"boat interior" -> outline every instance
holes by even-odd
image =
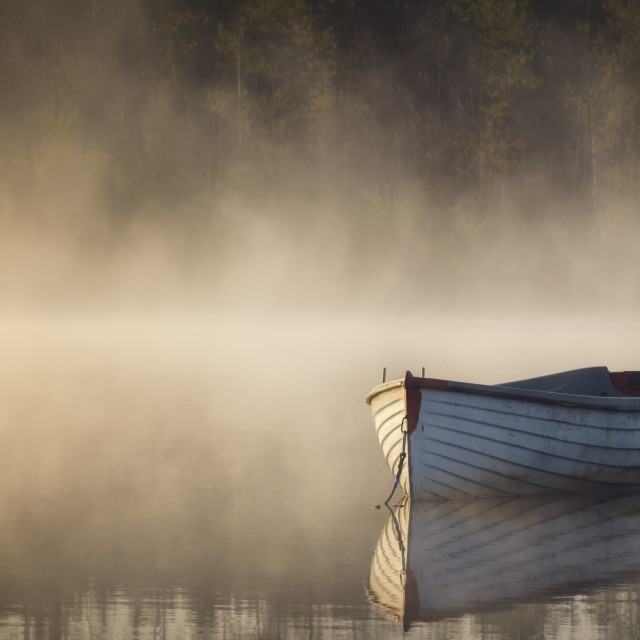
[[[640,396],[640,371],[610,372],[606,366],[598,366],[579,369],[538,377],[504,383],[495,386],[577,395],[607,397],[617,397]]]

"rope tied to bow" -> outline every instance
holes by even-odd
[[[406,427],[407,423],[407,415],[405,415],[402,420],[400,427],[402,431],[403,435],[402,451],[399,457],[398,467],[393,487],[391,492],[389,496],[384,503],[385,506],[389,506],[387,505],[393,496],[396,489],[399,484],[401,475],[406,457],[407,429]]]

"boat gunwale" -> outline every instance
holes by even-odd
[[[407,389],[428,389],[458,392],[469,394],[504,398],[570,407],[629,413],[640,412],[640,396],[602,396],[570,394],[517,387],[510,387],[506,384],[494,385],[487,385],[413,376],[408,370],[404,378],[384,383],[374,387],[366,397],[366,402],[370,405],[373,398],[390,390],[400,387]]]
[[[398,379],[383,383],[373,388],[366,397],[366,403],[370,405],[373,398],[387,391],[400,387],[404,387],[405,383],[406,377],[402,379]]]
[[[628,396],[599,396],[570,394],[548,391],[530,390],[503,385],[497,386],[457,382],[449,382],[448,390],[470,394],[513,399],[517,401],[527,401],[545,404],[552,404],[566,407],[608,411],[613,412],[640,412],[640,397]],[[428,385],[415,384],[412,380],[411,385],[421,388],[434,388]]]

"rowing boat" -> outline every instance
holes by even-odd
[[[605,367],[591,367],[495,385],[485,385],[414,376],[409,372],[402,378],[376,386],[367,396],[384,457],[396,481],[411,500],[456,499],[534,495],[552,492],[581,492],[599,488],[640,486],[640,372],[611,372]]]

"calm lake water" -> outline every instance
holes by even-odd
[[[589,328],[549,355],[535,349],[527,364],[514,359],[514,343],[530,344],[534,329],[521,328],[493,343],[504,350],[489,372],[482,363],[487,345],[473,352],[474,336],[458,338],[454,349],[444,344],[442,330],[433,342],[417,340],[419,321],[404,338],[387,340],[395,322],[280,321],[145,319],[9,318],[1,323],[0,406],[1,519],[0,524],[0,638],[288,638],[587,639],[640,637],[640,496],[588,501],[440,506],[414,513],[411,537],[407,531],[408,509],[375,509],[389,494],[392,480],[382,460],[364,397],[386,365],[393,376],[429,364],[433,373],[493,382],[545,372],[541,367],[583,366],[574,356],[592,336]],[[402,606],[403,567],[411,557],[415,580],[431,594],[429,609],[415,617],[407,632],[396,618]],[[610,360],[584,363],[616,366],[626,352],[609,348]],[[415,361],[417,349],[430,361]]]

